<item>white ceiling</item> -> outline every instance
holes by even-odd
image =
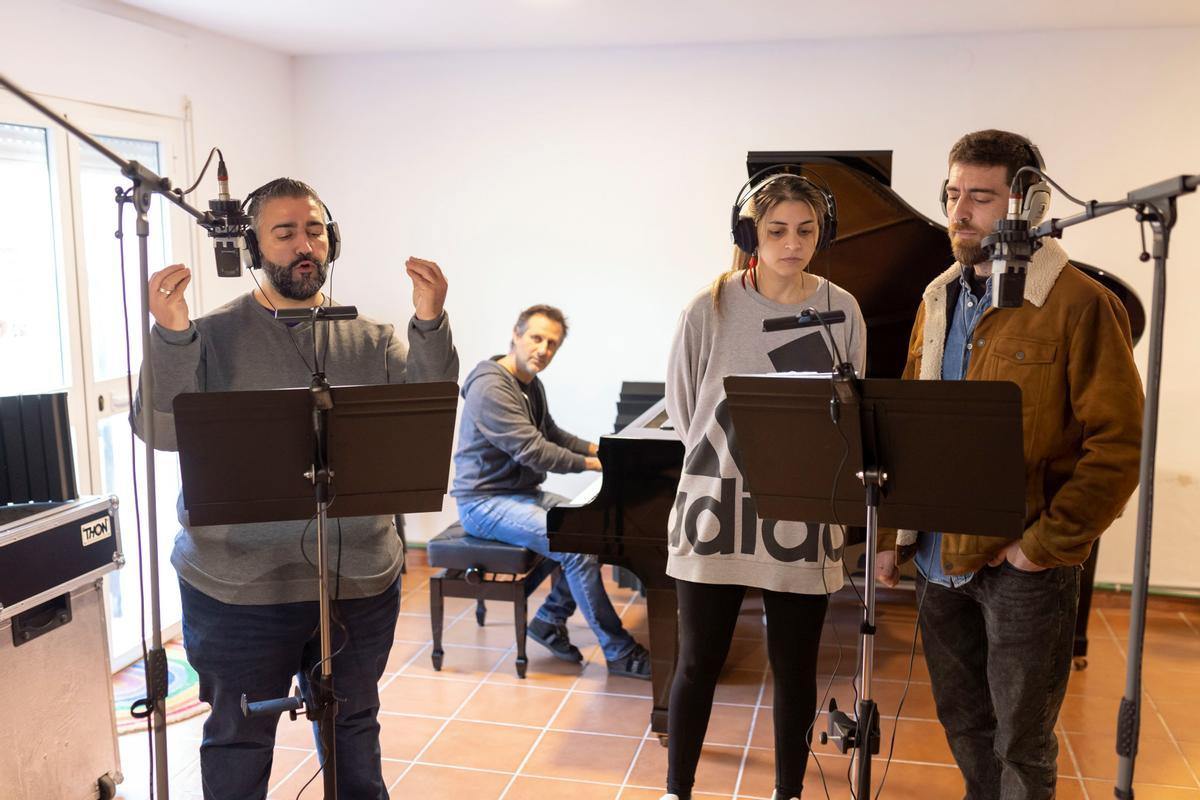
[[[972,34],[977,32],[1200,26],[1200,3],[1195,0],[1159,0],[1137,3],[1126,0],[877,0],[545,0],[191,0],[119,0],[124,5],[246,41],[279,52],[300,55],[447,50],[739,43],[856,37]]]

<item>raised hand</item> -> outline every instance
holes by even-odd
[[[428,260],[411,257],[405,263],[406,270],[413,283],[413,301],[416,318],[426,321],[437,319],[442,313],[448,288],[446,279],[437,263]]]
[[[191,271],[182,264],[173,264],[151,275],[148,282],[149,297],[148,301],[150,313],[161,327],[177,331],[187,330],[190,324],[189,313],[185,295],[185,291],[191,279]]]

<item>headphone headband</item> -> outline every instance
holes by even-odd
[[[1022,201],[1021,216],[1032,225],[1038,224],[1044,216],[1049,206],[1051,195],[1050,185],[1040,175],[1022,189]],[[1025,166],[1032,166],[1041,172],[1045,172],[1045,162],[1037,146],[1030,140],[1023,136],[1019,137],[1033,163]],[[940,201],[943,214],[948,217],[948,180],[942,181]]]
[[[769,166],[755,172],[739,189],[731,215],[731,236],[736,246],[749,255],[757,250],[758,243],[757,232],[753,218],[741,216],[746,204],[768,185],[785,177],[793,177],[805,181],[820,193],[827,203],[821,226],[821,231],[816,250],[821,250],[830,246],[836,237],[837,225],[836,202],[831,188],[819,175],[801,165],[789,163]]]

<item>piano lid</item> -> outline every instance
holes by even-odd
[[[836,198],[838,210],[838,234],[833,247],[816,255],[809,270],[827,278],[856,296],[868,327],[867,374],[872,377],[899,377],[903,369],[909,337],[924,287],[954,261],[946,227],[920,214],[891,189],[892,151],[767,151],[747,154],[747,170],[750,175],[773,165],[800,164],[827,181]],[[1142,303],[1129,285],[1101,269],[1073,260],[1073,264],[1115,293],[1128,311],[1135,344],[1144,330],[1145,315]]]

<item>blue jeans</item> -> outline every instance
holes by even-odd
[[[565,580],[555,583],[548,598],[535,614],[535,618],[550,623],[564,622],[577,607],[596,635],[607,660],[613,661],[630,654],[636,643],[623,626],[604,589],[596,555],[554,552],[549,549],[547,530],[547,509],[566,502],[567,498],[552,493],[540,492],[534,495],[493,495],[457,498],[460,522],[470,535],[521,546],[546,557],[544,573],[527,585],[536,586],[556,565],[561,565]]]
[[[1008,563],[980,569],[970,583],[951,589],[918,576],[918,593],[925,595],[919,621],[938,716],[965,781],[967,800],[1049,800],[1055,796],[1057,744],[1054,727],[1068,682],[1079,593],[1080,567],[1064,566],[1033,573],[1017,569]]]
[[[199,675],[199,697],[213,706],[204,724],[200,753],[204,800],[250,800],[267,796],[278,716],[244,718],[240,706],[242,692],[252,702],[288,696],[293,676],[298,676],[305,698],[311,701],[312,689],[308,675],[320,662],[319,613],[317,601],[270,605],[229,605],[216,600],[180,580],[184,641],[188,659]],[[333,605],[333,678],[339,701],[335,732],[339,797],[388,800],[381,770],[378,715],[379,705],[378,685],[392,645],[399,608],[399,579],[381,594],[370,598],[336,601]],[[320,757],[322,752],[315,722],[312,726]]]

